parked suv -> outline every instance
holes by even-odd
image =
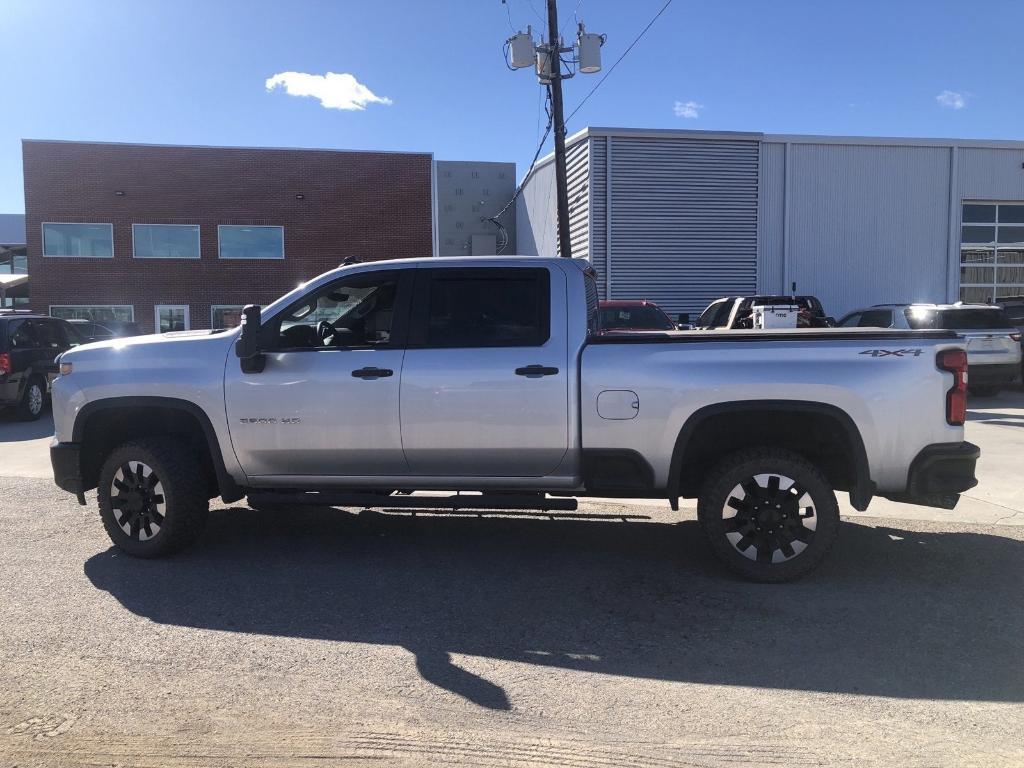
[[[1,313],[0,318],[0,407],[15,407],[23,420],[37,420],[43,412],[50,382],[57,376],[58,369],[55,357],[82,342],[74,328],[64,320],[32,314],[16,313]]]
[[[957,303],[953,304],[906,304],[878,305],[850,313],[839,321],[841,327],[869,327],[919,330],[924,329],[940,329],[954,331],[966,339],[969,369],[968,375],[969,391],[976,396],[990,396],[1019,379],[1021,372],[1021,333],[1002,307],[990,305]]]

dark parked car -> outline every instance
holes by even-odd
[[[112,320],[97,321],[73,319],[68,321],[76,328],[84,343],[107,340],[114,338],[136,336],[141,334],[139,327],[135,322]]]
[[[43,412],[50,383],[59,371],[55,358],[70,348],[80,344],[81,340],[74,328],[64,320],[27,313],[0,312],[0,407],[9,406],[16,408],[20,417],[26,420],[37,420]]]

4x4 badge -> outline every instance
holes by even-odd
[[[879,349],[865,350],[857,353],[863,355],[869,355],[873,357],[880,357],[893,356],[897,357],[912,356],[916,357],[921,355],[923,350],[920,348],[912,348],[910,349],[901,349],[893,350]]]

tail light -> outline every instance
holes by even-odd
[[[1009,334],[1009,336],[1012,340],[1016,342],[1020,342],[1022,335],[1021,333],[1013,333]]]
[[[11,361],[9,353],[0,353],[0,375],[5,375],[11,373]]]
[[[964,349],[949,349],[938,353],[936,361],[938,369],[953,373],[954,379],[953,385],[946,394],[946,420],[949,425],[960,426],[964,424],[966,417],[967,389],[967,355]]]

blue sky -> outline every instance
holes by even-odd
[[[22,212],[21,138],[433,151],[438,159],[513,160],[524,172],[540,134],[539,87],[530,71],[509,72],[503,64],[501,46],[513,27],[539,26],[545,0],[379,0],[291,1],[179,0],[1,0],[0,23],[5,46],[0,81],[0,212]],[[1019,56],[1024,4],[1018,0],[966,2],[789,0],[676,0],[570,123],[569,132],[591,125],[812,133],[1024,139],[1024,70]],[[609,66],[665,2],[659,0],[559,0],[560,14],[570,35],[574,7],[590,31],[608,33],[604,61]],[[318,98],[289,95],[286,89],[331,86],[332,104],[346,106],[353,81],[279,78],[280,86],[268,92],[267,78],[286,73],[349,74],[363,87],[364,110],[326,108]],[[601,75],[579,75],[564,86],[568,114]]]

